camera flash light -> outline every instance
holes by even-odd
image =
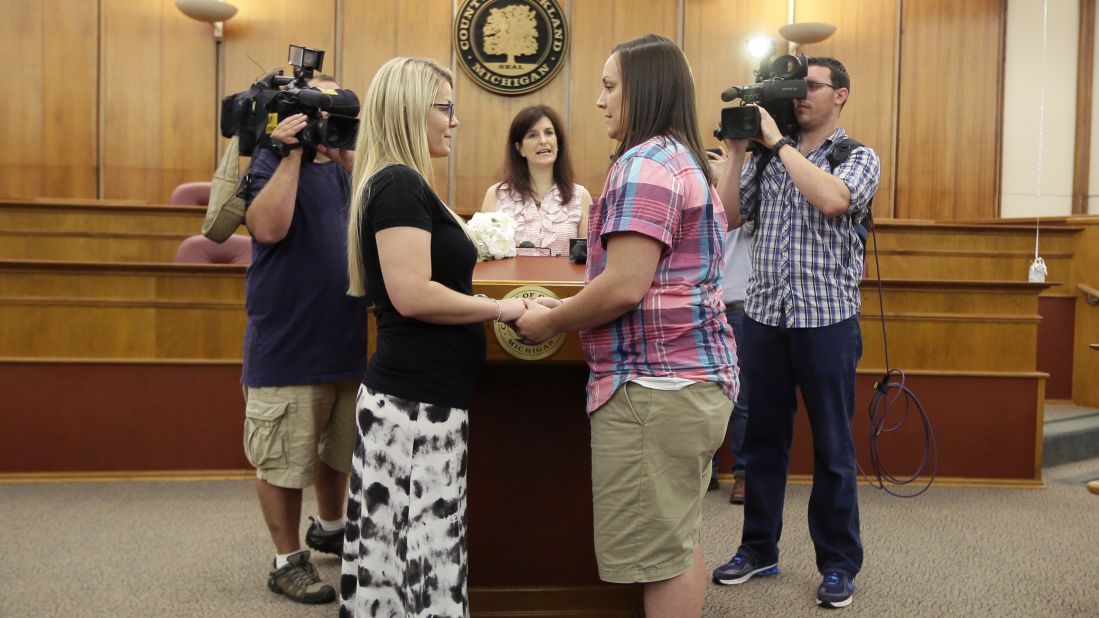
[[[758,34],[752,36],[747,43],[748,50],[751,57],[757,59],[761,59],[770,54],[774,49],[774,40],[764,35]]]

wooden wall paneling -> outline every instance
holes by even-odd
[[[740,104],[738,100],[726,104],[720,100],[720,93],[731,86],[749,84],[755,81],[753,72],[760,64],[748,55],[746,42],[754,34],[764,34],[773,38],[779,45],[778,28],[788,22],[788,2],[784,0],[769,0],[762,2],[740,2],[729,0],[687,0],[685,4],[683,49],[691,65],[695,80],[699,126],[703,143],[707,146],[716,146],[718,142],[712,134],[720,119],[722,108]]]
[[[0,331],[4,336],[0,340],[7,356],[23,358],[48,358],[57,356],[62,350],[67,358],[155,358],[155,310],[150,307],[137,307],[112,304],[74,304],[35,300],[23,301],[0,300],[0,311],[6,326]]]
[[[178,11],[171,0],[114,0],[102,4],[103,146],[102,150],[103,182],[102,197],[146,200],[151,203],[166,203],[174,187],[182,182],[209,180],[214,169],[214,143],[216,116],[216,48],[209,25],[190,19]]]
[[[1088,348],[1090,344],[1099,343],[1099,306],[1089,305],[1083,294],[1075,290],[1076,295],[1072,393],[1073,403],[1082,406],[1099,407],[1099,362],[1099,351]],[[1077,283],[1083,283],[1094,288],[1099,288],[1099,217],[1091,217],[1086,220],[1084,233],[1080,236],[1075,252],[1077,275]]]
[[[1038,296],[1047,286],[1040,284],[1005,282],[951,282],[886,280],[885,285],[884,308],[892,365],[906,370],[927,370],[969,372],[1035,372],[1037,354]],[[863,306],[861,316],[864,349],[859,368],[886,368],[880,324],[881,311],[875,282],[865,281],[862,287]]]
[[[1001,281],[1024,281],[1033,257],[1034,229],[1019,225],[962,225],[928,224],[901,220],[879,221],[869,251],[877,250],[882,274],[884,278]],[[1045,294],[1075,294],[1075,246],[1084,228],[1076,226],[1053,227],[1043,224],[1041,253],[1050,270],[1046,280],[1054,284]],[[877,269],[873,259],[866,259],[866,277],[876,277]]]
[[[341,32],[341,46],[339,50],[341,86],[355,91],[363,101],[373,77],[382,64],[394,57],[403,56],[423,57],[435,60],[445,67],[451,68],[453,1],[449,0],[343,0],[339,20]],[[449,199],[449,159],[435,159],[434,164],[434,188],[444,201]],[[460,123],[465,121],[461,103],[457,99]],[[464,132],[460,126],[454,141],[459,142]]]
[[[36,260],[128,262],[172,263],[179,244],[190,234],[111,232],[72,232],[24,231],[12,232],[0,229],[0,259],[11,260]]]
[[[907,373],[906,385],[918,395],[927,412],[935,437],[938,456],[938,487],[948,479],[966,479],[970,482],[1035,487],[1042,487],[1040,457],[1042,442],[1040,404],[1043,379],[1037,374],[953,375],[945,372]],[[923,451],[924,437],[919,419],[910,414],[900,432],[876,435],[879,450],[890,471],[900,477],[915,472]],[[859,370],[856,381],[855,416],[852,426],[852,435],[859,464],[866,470],[870,470],[869,448],[872,432],[867,412],[880,374]],[[799,405],[801,412],[796,414],[789,468],[791,476],[809,481],[814,467],[810,425],[803,405]]]
[[[16,55],[6,68],[8,89],[4,117],[0,122],[0,135],[4,135],[4,146],[0,151],[0,198],[43,196],[97,198],[97,86],[98,0],[43,0],[39,2],[2,2],[4,18],[0,20],[0,37]]]
[[[877,220],[893,216],[893,199],[895,94],[897,85],[896,54],[898,35],[897,22],[900,0],[796,0],[795,5],[795,22],[823,22],[835,25],[837,29],[834,35],[822,42],[803,46],[798,52],[811,56],[832,56],[841,61],[847,69],[852,81],[851,94],[841,114],[840,124],[848,134],[874,149],[881,161],[881,175],[879,187],[874,199],[873,214]]]
[[[251,470],[241,447],[243,398],[239,382],[241,364],[185,364],[114,362],[48,362],[0,361],[0,387],[5,394],[5,413],[0,416],[0,473],[88,472],[121,473],[158,470]]]
[[[572,44],[567,71],[569,99],[566,119],[573,148],[572,159],[578,182],[586,187],[596,200],[601,193],[610,163],[609,156],[614,152],[615,142],[607,137],[605,119],[594,105],[602,89],[601,79],[604,63],[615,45],[630,39],[650,33],[658,34],[679,42],[679,20],[680,2],[673,0],[655,0],[643,3],[626,0],[573,0],[571,14]]]
[[[578,136],[565,112],[568,103],[566,96],[572,71],[572,62],[578,52],[577,46],[581,39],[574,10],[569,11],[567,2],[560,2],[568,20],[570,41],[566,63],[550,81],[538,90],[517,96],[507,96],[488,91],[473,81],[459,65],[455,67],[455,98],[460,125],[456,131],[451,154],[454,172],[449,204],[460,214],[469,215],[480,210],[486,190],[499,179],[498,172],[503,164],[508,130],[512,119],[517,112],[530,105],[541,104],[550,106],[561,114],[567,125],[565,129],[575,156]],[[578,163],[574,155],[572,162],[579,172]],[[578,172],[577,182],[584,183]],[[452,40],[452,34],[448,32],[448,41]]]
[[[0,359],[0,386],[8,406],[0,417],[0,475],[76,472],[121,473],[158,470],[250,470],[241,448],[240,363],[47,362]],[[1041,478],[1039,421],[1041,378],[1034,374],[966,375],[913,371],[907,375],[907,385],[919,394],[933,425],[939,453],[939,477],[985,484],[994,479],[1012,487],[1029,478],[1038,487]],[[550,468],[560,457],[562,437],[584,437],[583,414],[567,414],[551,428],[553,441],[543,433],[531,432],[530,439],[516,440],[517,428],[529,431],[537,416],[507,414],[486,405],[482,388],[473,407],[479,429],[470,436],[481,445],[506,447],[539,464]],[[531,606],[544,610],[564,595],[562,588],[541,586],[518,591],[504,587],[480,588],[471,580],[470,595],[479,611],[512,616]],[[506,387],[530,378],[560,387],[563,374],[569,380],[560,391],[564,401],[583,406],[584,366],[543,367],[520,366],[527,374],[511,374],[501,383]],[[881,445],[895,474],[914,471],[923,444],[918,424],[910,420],[902,431],[883,438]],[[496,476],[477,481],[488,496],[523,487],[518,504],[538,494],[560,496],[550,485],[561,478],[557,467],[538,482],[518,482],[497,465]],[[592,616],[627,602],[594,597],[597,591],[623,596],[634,590],[626,585],[569,592],[568,601],[579,610],[545,615]],[[807,415],[798,413],[789,472],[806,479],[814,468]],[[512,526],[526,518],[500,519],[508,512],[484,500],[471,501],[470,524],[491,532],[496,521]],[[860,464],[867,468],[870,427],[865,413],[855,414],[853,433]],[[860,371],[857,377],[855,408],[866,411],[880,373]],[[580,578],[596,564],[590,556],[552,573],[560,579]],[[521,574],[484,562],[474,571],[482,575],[518,578]],[[591,551],[572,536],[568,554],[546,550],[556,561]],[[583,521],[583,500],[565,501],[569,520]],[[561,412],[547,401],[533,400],[531,406],[546,406],[547,415]],[[585,465],[585,456],[562,459],[570,468]],[[551,509],[531,509],[539,518],[559,515]],[[491,553],[490,541],[499,535],[477,534]],[[470,464],[488,466],[494,459],[477,457]],[[552,540],[560,544],[571,537],[554,532]],[[179,418],[187,418],[188,431],[179,431]],[[42,384],[64,384],[65,388],[42,388]],[[609,616],[641,615],[620,611]],[[527,534],[513,537],[526,539],[539,536]],[[127,397],[110,396],[125,391]]]
[[[1079,24],[1077,59],[1076,106],[1076,131],[1074,149],[1074,158],[1072,205],[1071,212],[1075,215],[1087,215],[1090,178],[1093,80],[1096,14],[1096,0],[1079,0]]]
[[[903,3],[897,136],[896,217],[951,219],[990,217],[998,215],[1003,45],[1003,22],[1007,0],[971,0],[963,3],[950,0],[925,0]]]
[[[141,265],[74,263],[44,264],[0,262],[0,348],[6,357],[31,358],[163,359],[239,360],[245,319],[243,308],[243,267],[225,266]]]
[[[70,205],[44,202],[28,201],[24,203],[0,203],[0,230],[7,232],[108,232],[114,230],[153,233],[192,234],[200,230],[205,212],[205,207],[181,206],[135,206],[119,204]]]
[[[900,249],[884,249],[879,249],[878,258],[883,276],[888,278],[950,280],[1000,281],[1023,280],[1033,258],[1033,252],[1020,251],[1010,252],[999,250]],[[1061,275],[1066,275],[1072,270],[1072,253],[1052,253],[1043,251],[1043,256],[1050,271],[1060,273],[1055,277],[1046,277],[1049,281],[1057,283],[1049,291],[1055,294],[1069,293],[1070,287],[1065,283]],[[873,259],[868,259],[865,270],[867,279],[876,277],[877,270]]]
[[[1038,328],[1038,344],[1037,369],[1051,374],[1046,383],[1046,397],[1052,400],[1072,400],[1074,334],[1076,295],[1060,297],[1043,297],[1039,299],[1039,309],[1043,319]]]

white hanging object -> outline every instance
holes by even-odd
[[[1030,263],[1028,278],[1029,282],[1038,283],[1044,283],[1048,273],[1048,269],[1044,261],[1041,257],[1037,257]]]
[[[1043,1],[1042,72],[1039,103],[1038,151],[1036,177],[1037,183],[1036,206],[1040,207],[1042,192],[1043,153],[1044,140],[1045,100],[1046,89],[1045,85],[1048,15],[1048,0]],[[1028,269],[1028,281],[1035,283],[1044,283],[1049,270],[1043,259],[1039,255],[1039,241],[1040,217],[1036,217],[1035,242],[1035,256]]]

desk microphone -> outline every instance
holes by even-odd
[[[532,241],[528,240],[523,240],[516,245],[517,248],[530,249],[534,249],[540,252],[545,252],[545,255],[549,256],[553,256],[552,250],[547,247],[539,247],[535,245]]]

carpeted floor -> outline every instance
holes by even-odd
[[[201,481],[197,482],[138,482],[0,485],[0,616],[183,616],[282,617],[335,616],[337,606],[303,607],[270,593],[264,585],[271,549],[250,481]],[[853,606],[839,611],[845,616],[1024,617],[1099,616],[1099,497],[1088,494],[1080,483],[1099,476],[1099,459],[1046,469],[1047,490],[936,488],[914,500],[898,500],[866,486],[860,489],[866,559]],[[788,490],[780,575],[729,587],[709,586],[705,617],[820,616],[814,600],[818,580],[806,526],[807,485],[791,485]],[[706,496],[703,541],[709,569],[729,558],[739,539],[742,510],[727,503],[726,486]],[[315,560],[323,578],[335,584],[340,563],[333,557]]]

